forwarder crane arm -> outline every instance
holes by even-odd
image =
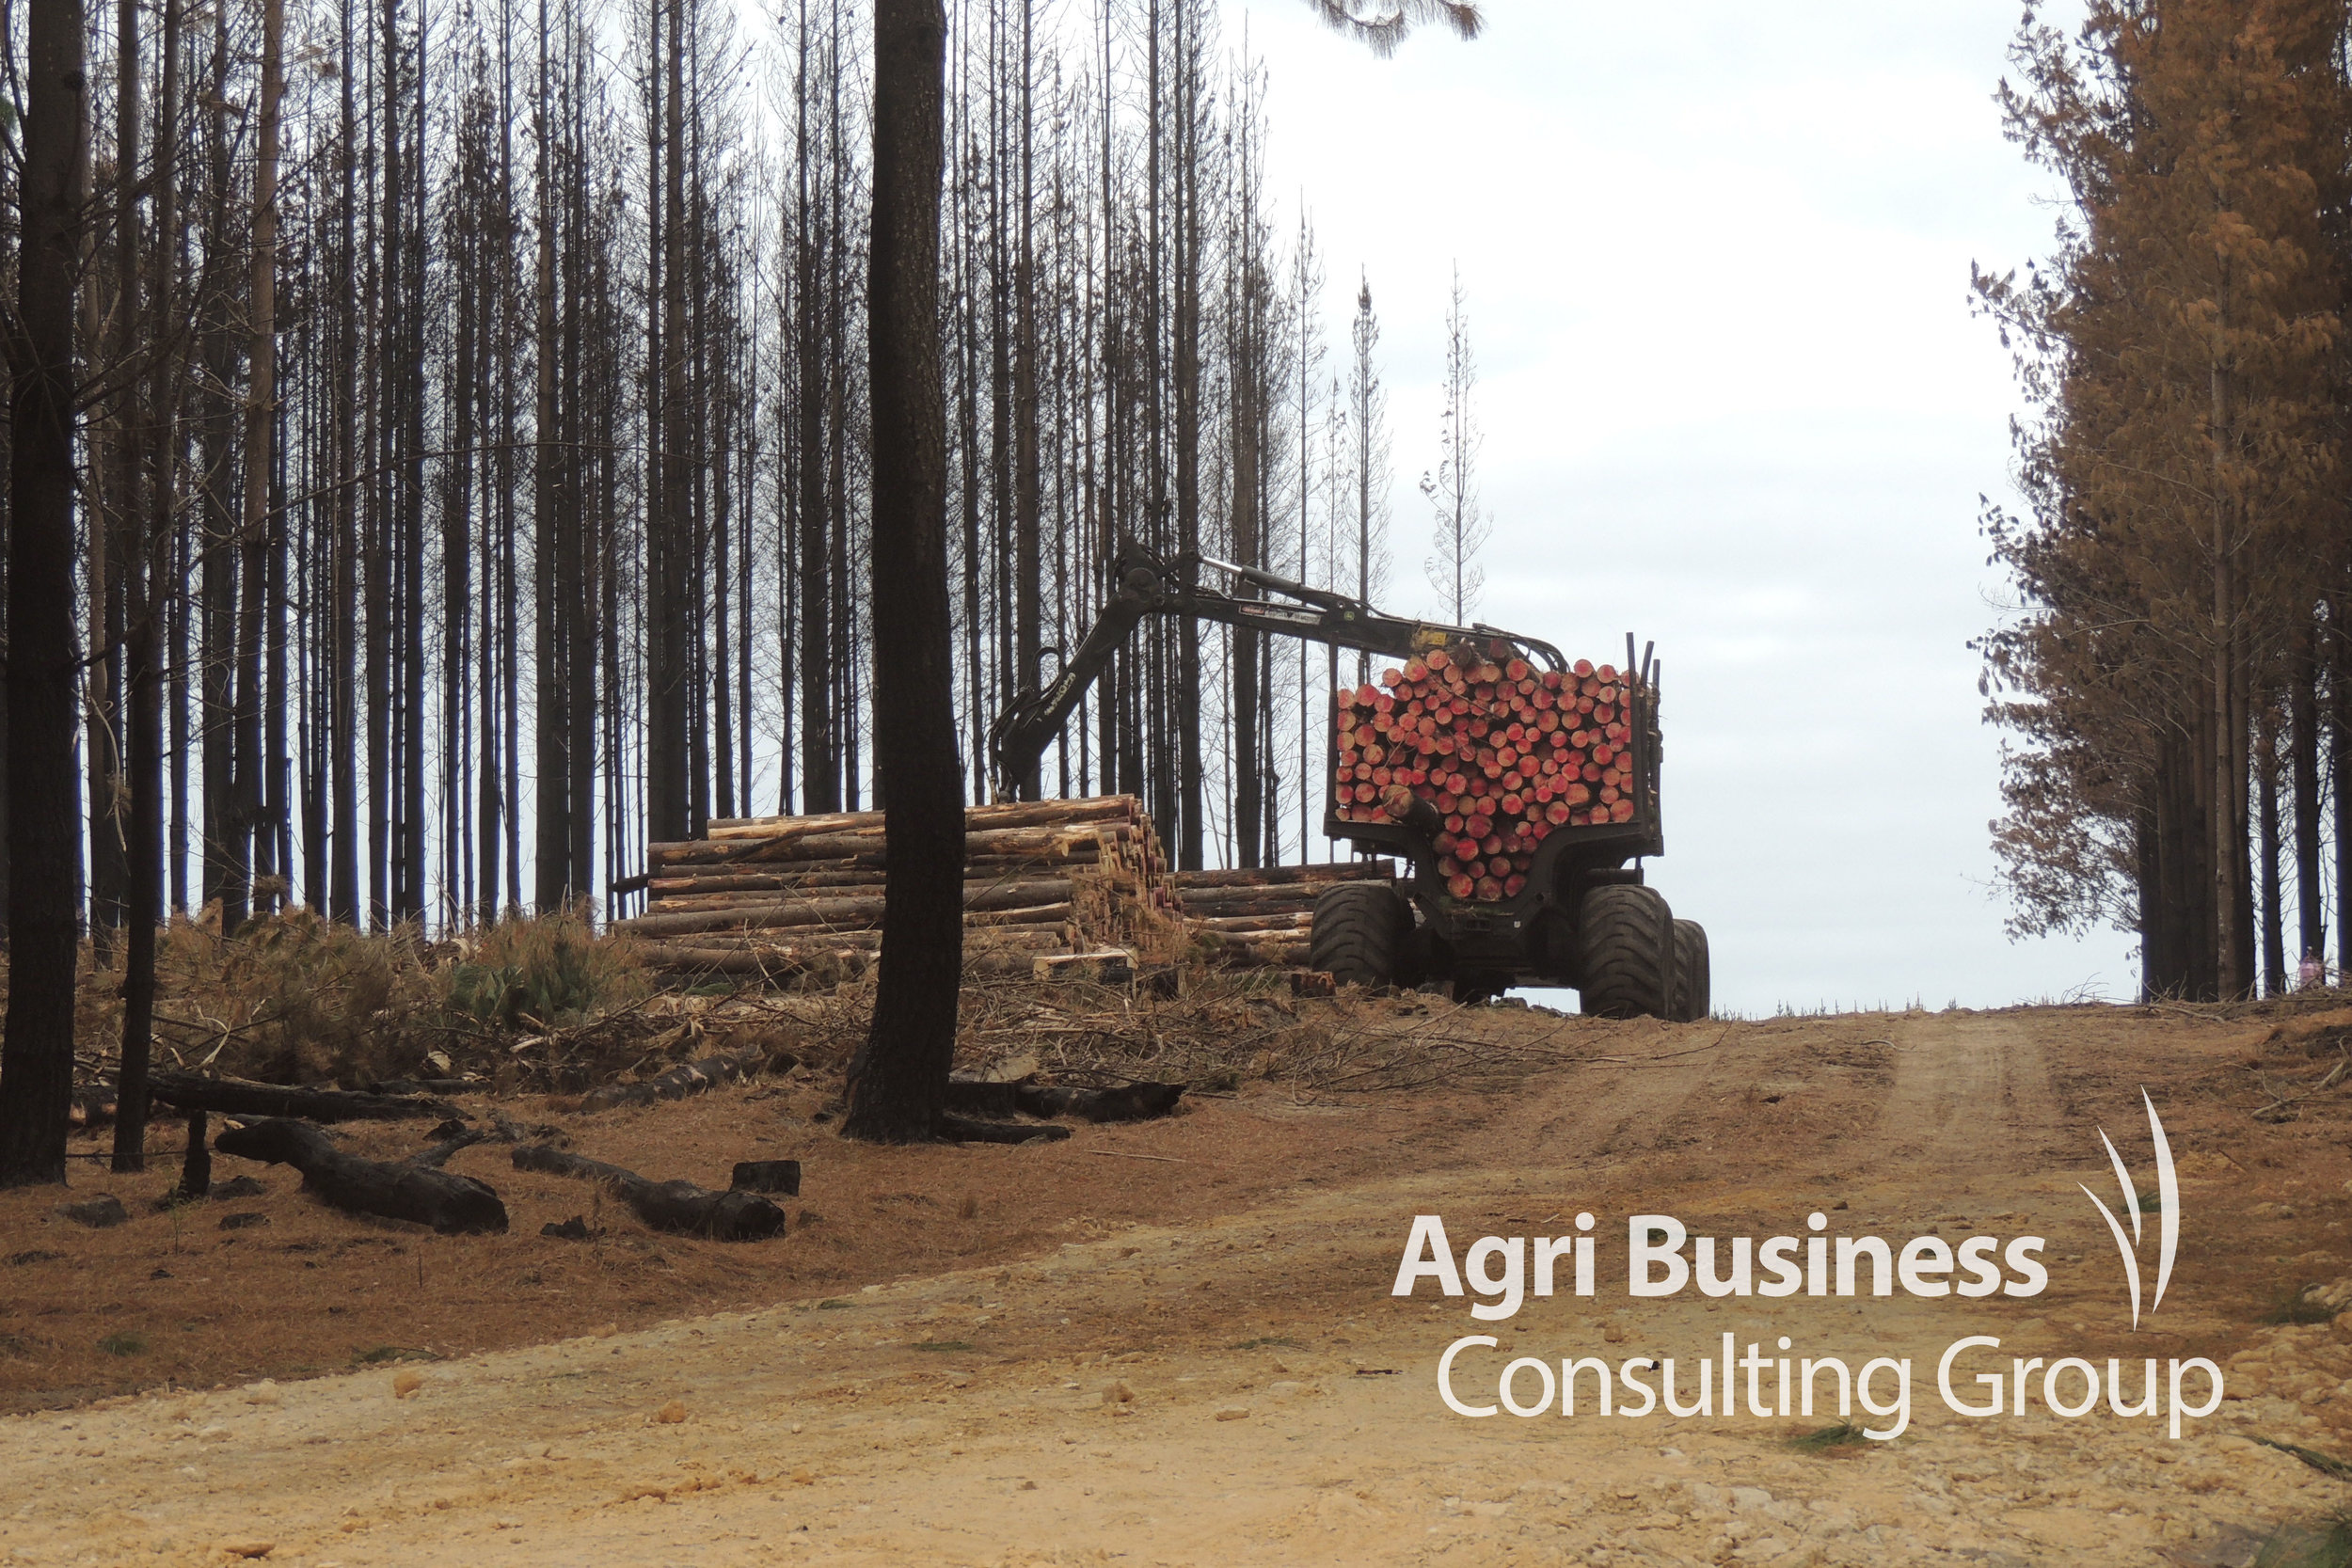
[[[1434,647],[1468,641],[1513,647],[1558,671],[1566,663],[1551,644],[1486,626],[1461,627],[1389,616],[1361,601],[1252,568],[1188,553],[1166,562],[1131,541],[1122,545],[1113,563],[1117,589],[1057,678],[1042,689],[1024,689],[999,714],[988,732],[993,792],[998,800],[1036,799],[1034,776],[1041,759],[1082,698],[1148,614],[1161,614],[1212,621],[1272,635],[1281,635],[1407,659]],[[1227,573],[1236,585],[1280,595],[1280,599],[1246,598],[1200,587],[1192,578],[1201,565]]]

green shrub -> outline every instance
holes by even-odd
[[[459,941],[463,957],[447,970],[445,992],[447,1006],[476,1021],[507,1028],[556,1028],[635,1001],[648,992],[648,977],[623,942],[598,939],[580,916],[569,911],[528,920],[510,920],[484,928]]]

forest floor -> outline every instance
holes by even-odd
[[[215,1180],[258,1175],[263,1196],[163,1214],[143,1202],[167,1178],[108,1181],[135,1217],[95,1233],[52,1218],[56,1193],[0,1195],[0,1562],[408,1564],[1669,1562],[2241,1563],[2343,1559],[2323,1538],[2352,1501],[2352,1483],[2268,1442],[2352,1456],[2352,1324],[2297,1292],[2352,1283],[2352,1084],[2316,1087],[2342,1057],[2344,1030],[2263,1009],[2088,1007],[1819,1017],[1670,1026],[1486,1007],[1444,1022],[1510,1073],[1353,1093],[1253,1077],[1172,1118],[1017,1148],[855,1148],[816,1121],[827,1085],[791,1079],[636,1111],[562,1118],[581,1153],[721,1185],[735,1158],[801,1157],[808,1174],[786,1239],[734,1246],[653,1235],[564,1179],[521,1176],[489,1145],[452,1162],[498,1183],[516,1222],[506,1237],[448,1238],[359,1225],[296,1194],[291,1173],[220,1159]],[[1824,1417],[1461,1418],[1438,1401],[1437,1359],[1461,1335],[1502,1340],[1464,1357],[1457,1390],[1486,1404],[1503,1357],[1676,1355],[1717,1354],[1724,1332],[1811,1354],[1913,1359],[1911,1421],[1896,1441],[1800,1442]],[[2046,1236],[2050,1287],[2032,1300],[1628,1298],[1624,1216],[1670,1212],[1703,1236],[1800,1234],[1814,1206],[1843,1234]],[[2158,1419],[2049,1415],[2036,1376],[2025,1415],[1972,1421],[1944,1407],[1934,1368],[1946,1344],[1980,1333],[2028,1357],[2209,1357],[2228,1369],[2228,1401],[2170,1442]],[[1475,1322],[1465,1301],[1389,1293],[1412,1215],[1442,1212],[1458,1253],[1479,1235],[1565,1234],[1580,1209],[1602,1216],[1599,1295],[1534,1298],[1509,1322]],[[2100,1128],[2146,1173],[2145,1085],[2161,1109],[2182,1176],[2181,1258],[2161,1307],[2132,1333],[2114,1242],[2076,1184],[2113,1192]],[[583,1212],[608,1231],[593,1244],[540,1237],[539,1225]],[[416,1146],[416,1128],[359,1133],[386,1152]],[[2281,1555],[2280,1531],[2309,1530],[2314,1556]],[[1430,1020],[1390,1006],[1395,1031],[1426,1035]]]

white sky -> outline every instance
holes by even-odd
[[[1936,6],[1698,0],[1671,8],[1564,0],[1488,0],[1488,31],[1473,44],[1425,28],[1385,62],[1322,27],[1299,0],[1228,1],[1226,29],[1270,61],[1270,190],[1307,193],[1330,274],[1326,323],[1339,346],[1361,266],[1382,320],[1396,468],[1391,605],[1434,610],[1420,571],[1429,525],[1413,480],[1436,462],[1442,324],[1452,267],[1461,264],[1481,372],[1485,497],[1496,516],[1482,619],[1555,641],[1572,657],[1621,658],[1627,630],[1656,641],[1665,671],[1667,855],[1650,879],[1710,931],[1716,1006],[1751,1013],[1830,1005],[1995,1006],[2076,990],[2129,995],[2137,975],[2126,936],[2010,943],[1986,826],[1997,810],[1997,735],[1981,724],[1971,639],[1993,624],[2001,584],[1977,531],[1978,495],[2010,498],[2007,420],[2017,401],[1993,327],[1968,314],[1969,262],[2005,270],[2049,247],[2047,185],[2003,138],[1993,95],[2018,15],[2016,0],[1942,0]]]

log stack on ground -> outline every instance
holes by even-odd
[[[1382,673],[1379,682],[1337,694],[1336,812],[1343,821],[1391,822],[1418,799],[1443,821],[1435,843],[1451,896],[1492,903],[1519,893],[1538,843],[1565,826],[1631,821],[1636,812],[1628,678],[1613,667],[1580,660],[1567,672],[1535,671],[1519,658],[1495,663],[1471,650],[1433,649],[1425,657]]]
[[[1168,880],[1183,906],[1184,928],[1196,950],[1209,952],[1225,967],[1284,967],[1306,963],[1311,931],[1313,908],[1320,894],[1336,882],[1393,879],[1396,863],[1385,858],[1314,864],[1171,873]]]
[[[615,931],[642,939],[653,964],[676,972],[712,971],[786,980],[855,976],[879,952],[886,865],[882,812],[712,820],[704,838],[650,846],[644,913],[615,924]],[[977,805],[967,812],[965,955],[972,972],[1028,974],[1038,955],[1117,946],[1153,952],[1174,946],[1181,937],[1176,895],[1168,883],[1165,856],[1148,815],[1134,796]]]

